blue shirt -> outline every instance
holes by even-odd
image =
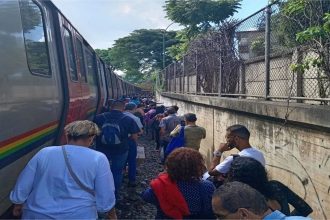
[[[115,120],[120,128],[120,133],[122,138],[123,146],[119,148],[111,148],[108,146],[104,146],[102,145],[100,139],[100,135],[97,139],[97,144],[96,148],[102,152],[106,153],[107,154],[122,154],[126,152],[128,152],[129,147],[128,142],[128,138],[129,134],[135,134],[140,132],[140,130],[135,121],[130,117],[117,110],[110,110],[112,111],[106,113],[100,114],[95,117],[94,121],[98,126],[101,129],[106,120]]]
[[[66,165],[61,147],[59,146],[46,147],[39,151],[29,162],[21,173],[14,188],[10,194],[11,201],[15,204],[24,204],[23,209],[23,219],[47,218],[68,219],[97,219],[97,211],[102,212],[106,212],[113,208],[115,204],[114,187],[113,178],[108,160],[104,154],[85,147],[70,145],[65,145],[69,161],[73,171],[81,182],[87,187],[94,190],[96,196],[94,196],[84,190],[74,181],[69,172]]]
[[[197,218],[202,219],[214,219],[211,202],[213,193],[215,189],[214,184],[207,180],[202,180],[200,181],[189,181],[191,182],[183,181],[178,181],[177,184],[179,189],[186,201],[191,215]],[[157,214],[156,219],[169,219],[162,211],[156,196],[150,187],[142,193],[142,198],[147,202],[156,205],[157,209]]]
[[[274,211],[270,214],[264,217],[263,220],[275,220],[273,219],[280,220],[310,220],[312,219],[308,217],[296,216],[287,216],[280,212],[281,211],[275,210],[277,211]]]

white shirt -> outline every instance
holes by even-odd
[[[43,219],[47,218],[64,219],[97,219],[97,211],[102,212],[106,212],[113,208],[115,204],[114,186],[113,179],[108,160],[104,154],[85,147],[70,145],[65,145],[69,162],[73,171],[81,182],[87,187],[94,190],[95,196],[83,190],[73,179],[70,174],[66,165],[61,147],[59,146],[46,147],[39,151],[29,162],[21,173],[10,195],[11,201],[16,204],[24,204],[23,211],[23,219]]]
[[[244,149],[237,154],[240,156],[245,157],[249,157],[254,159],[258,161],[264,166],[265,166],[265,160],[262,152],[255,148],[251,147],[252,148],[248,148]],[[229,170],[231,166],[231,164],[233,160],[233,156],[229,156],[225,158],[225,160],[215,167],[216,170],[221,173],[224,174],[228,173]]]

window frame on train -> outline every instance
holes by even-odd
[[[42,6],[37,2],[33,0],[20,0],[19,2],[20,16],[21,20],[24,43],[26,57],[27,65],[31,74],[37,76],[51,78],[52,76],[52,70],[51,66],[49,49],[47,32],[44,12]],[[29,48],[27,41],[29,40],[27,36],[28,32],[25,31],[25,21],[28,20],[24,17],[23,17],[25,13],[23,13],[24,9],[24,5],[23,4],[27,3],[27,4],[31,3],[34,4],[38,9],[38,17],[40,14],[40,19],[42,27],[42,32],[41,30],[42,35],[41,39],[44,39],[43,43],[44,47],[44,52],[47,58],[42,60],[47,61],[43,64],[47,65],[47,68],[43,69],[47,71],[34,70],[32,63],[33,65],[32,59],[33,53],[30,52],[34,49]],[[40,24],[39,22],[39,27],[41,27]]]
[[[63,40],[65,47],[65,52],[67,60],[69,70],[70,80],[73,82],[77,83],[79,82],[79,78],[77,68],[75,52],[73,37],[73,35],[69,28],[63,25]],[[70,53],[71,54],[68,54],[68,50],[70,50],[70,48],[68,44],[67,46],[67,42],[65,38],[66,38],[65,34],[66,32],[69,33],[70,41],[70,43],[72,50]],[[72,60],[74,62],[72,62],[74,66],[75,74],[75,79],[72,78],[71,65],[70,55],[74,56],[73,57]]]
[[[79,62],[80,74],[80,78],[82,83],[84,83],[88,84],[87,70],[86,66],[85,55],[83,44],[83,42],[79,39],[76,36],[76,41],[77,57]],[[80,53],[81,51],[81,55],[82,61],[80,58]]]

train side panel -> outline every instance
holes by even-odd
[[[14,184],[19,173],[28,161],[40,147],[53,144],[58,128],[62,106],[62,92],[59,74],[59,66],[57,60],[57,53],[51,14],[48,8],[43,2],[27,0],[22,1],[12,0],[2,0],[0,4],[0,25],[2,29],[0,33],[0,121],[1,128],[0,137],[0,178],[2,183],[0,189],[0,213],[3,213],[10,205],[8,197],[10,191]]]

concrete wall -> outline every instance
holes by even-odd
[[[179,114],[190,112],[196,113],[198,118],[197,124],[206,128],[207,132],[207,138],[202,141],[200,152],[204,155],[207,161],[210,160],[214,147],[225,141],[224,135],[226,127],[238,123],[243,124],[247,126],[251,133],[251,144],[262,150],[266,156],[267,169],[270,174],[270,178],[279,180],[288,186],[308,202],[314,210],[311,217],[315,219],[325,219],[330,218],[330,119],[330,108],[325,106],[314,106],[294,103],[290,103],[289,108],[286,103],[266,102],[257,101],[188,95],[172,94],[163,93],[162,95],[158,95],[158,102],[162,102],[165,105],[177,105],[180,107]],[[287,116],[289,120],[283,120]]]

